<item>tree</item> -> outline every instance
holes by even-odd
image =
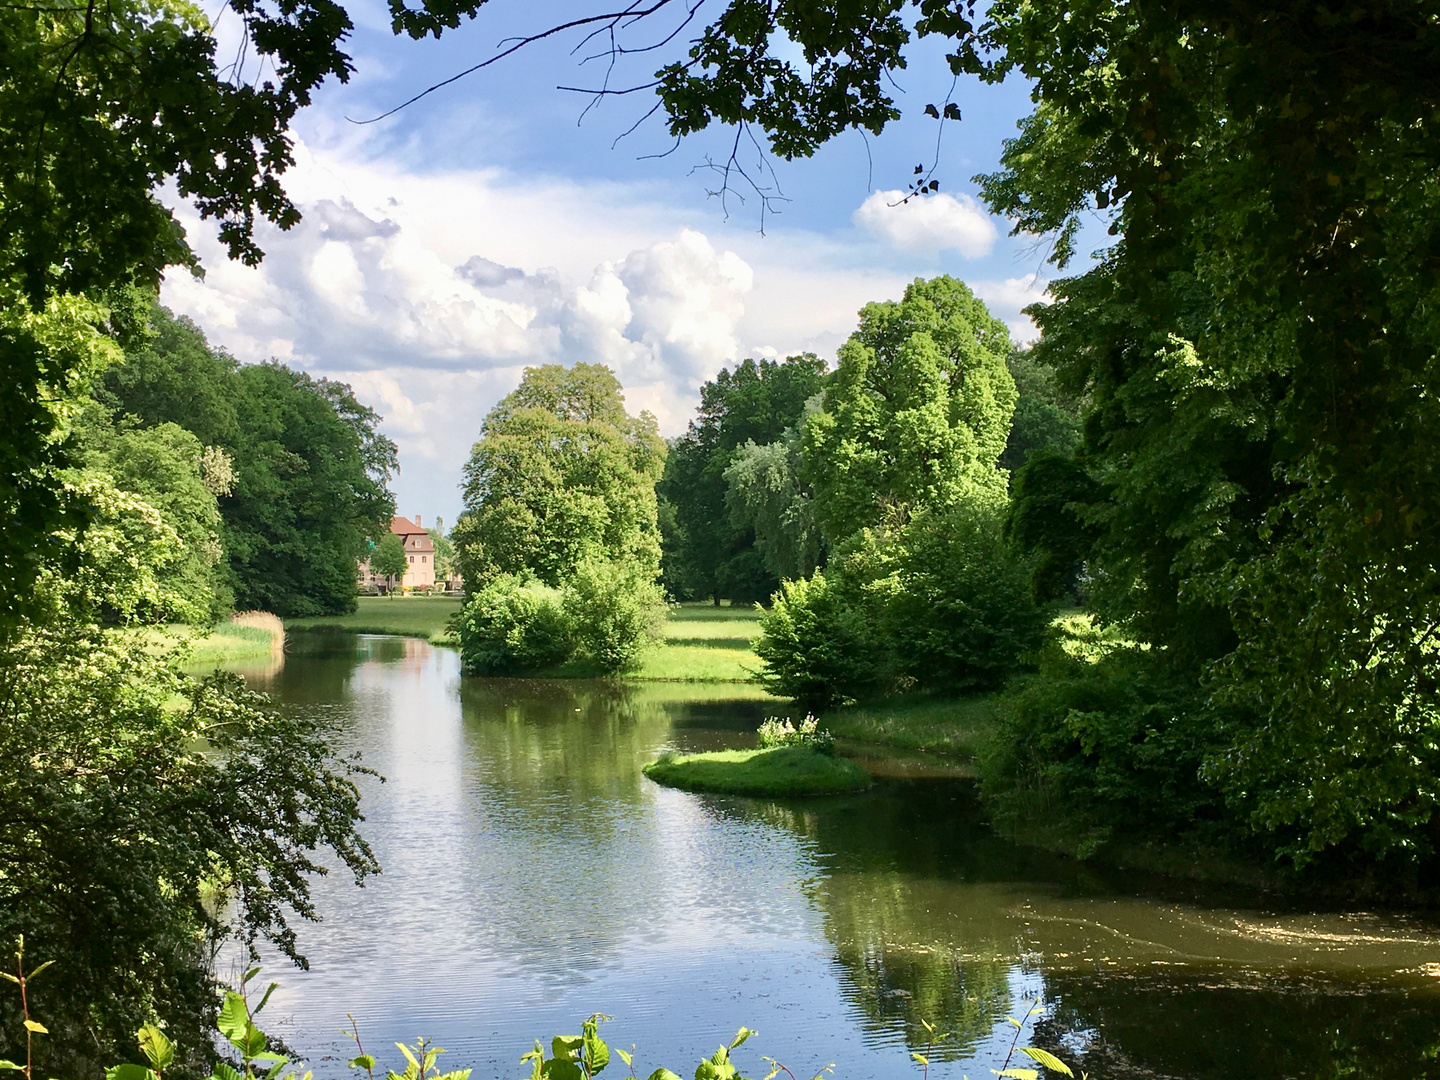
[[[407,557],[402,539],[394,533],[387,533],[370,552],[369,563],[372,572],[386,579],[393,593],[408,568]]]
[[[1066,455],[1073,453],[1079,444],[1081,403],[1059,386],[1054,371],[1036,360],[1032,348],[1013,348],[1007,359],[1007,366],[1016,384],[1017,398],[1014,416],[1006,447],[999,460],[1000,467],[1011,474],[1012,479],[1035,453],[1047,450]]]
[[[427,530],[434,546],[434,555],[435,575],[437,582],[449,581],[454,573],[455,561],[454,545],[444,532],[442,519],[437,518],[437,527]]]
[[[819,566],[824,548],[814,518],[813,496],[801,478],[800,431],[792,426],[776,441],[761,447],[751,440],[738,449],[723,475],[727,484],[726,501],[733,525],[752,531],[756,550],[764,560],[765,568],[779,581],[809,577]]]
[[[763,564],[750,527],[736,521],[728,509],[726,472],[745,443],[770,444],[799,422],[807,401],[821,390],[825,376],[825,363],[810,353],[779,361],[747,359],[701,386],[699,411],[686,432],[672,444],[658,493],[674,510],[674,522],[666,550],[666,583],[675,595],[751,601],[764,599],[778,586],[778,577]]]
[[[500,574],[529,574],[554,588],[566,583],[586,560],[613,561],[643,569],[652,578],[658,574],[660,553],[655,486],[664,464],[665,449],[650,413],[633,418],[625,411],[620,385],[608,367],[579,363],[570,369],[555,364],[527,369],[520,386],[489,412],[465,470],[465,511],[454,532],[458,564],[469,588],[476,591]]]
[[[918,509],[944,510],[964,502],[1004,505],[1005,477],[996,467],[1010,431],[1017,392],[1005,362],[1010,346],[1008,331],[963,284],[949,277],[913,281],[900,302],[872,303],[863,308],[859,327],[839,350],[837,368],[824,393],[822,408],[807,418],[804,437],[804,474],[815,489],[815,520],[832,545],[868,527],[903,524]]]
[[[222,524],[216,496],[229,494],[233,478],[225,452],[206,454],[197,437],[177,425],[168,423],[152,428],[117,428],[96,404],[80,430],[86,471],[97,474],[89,483],[103,483],[102,476],[118,491],[134,497],[125,502],[125,512],[155,524],[143,525],[137,520],[127,528],[102,512],[93,516],[89,531],[118,527],[133,537],[145,528],[163,524],[175,540],[163,563],[154,567],[154,600],[138,613],[151,621],[181,621],[208,626],[230,611],[233,603],[220,535]],[[117,547],[117,554],[135,550],[133,543]],[[94,547],[99,537],[92,536],[81,542]],[[110,503],[117,511],[122,504],[118,499]]]
[[[98,396],[147,427],[173,423],[192,431],[201,442],[224,451],[233,464],[230,489],[219,501],[231,588],[240,607],[269,610],[283,616],[344,612],[353,606],[355,561],[365,555],[370,539],[386,535],[395,504],[386,483],[398,466],[394,444],[378,432],[379,415],[357,402],[348,386],[312,377],[278,364],[245,365],[210,349],[199,329],[155,304],[151,311],[147,340],[106,373]]]

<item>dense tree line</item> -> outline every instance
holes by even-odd
[[[104,374],[97,397],[113,411],[115,422],[150,429],[181,426],[202,446],[222,451],[228,462],[229,480],[218,494],[219,540],[224,552],[224,583],[240,608],[267,610],[285,617],[342,613],[355,609],[355,560],[365,555],[371,542],[386,535],[395,504],[386,484],[397,467],[396,447],[377,430],[379,416],[356,400],[347,385],[309,376],[278,363],[244,365],[209,347],[198,328],[156,306],[148,325],[147,341]]]

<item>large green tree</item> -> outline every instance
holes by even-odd
[[[825,374],[825,363],[810,353],[779,361],[746,359],[702,385],[697,415],[684,434],[672,444],[658,492],[674,510],[674,524],[667,538],[666,584],[676,596],[750,601],[763,600],[778,586],[778,578],[756,548],[753,530],[728,509],[726,471],[745,444],[769,445],[800,421],[806,401],[822,390]]]
[[[943,510],[964,503],[1004,504],[1006,480],[996,466],[1008,439],[1016,398],[1015,384],[1005,364],[1010,348],[1009,330],[961,283],[947,276],[910,283],[901,302],[872,303],[863,308],[858,329],[839,350],[837,368],[826,388],[821,409],[807,418],[804,443],[805,471],[815,490],[816,521],[832,544],[881,524],[903,525],[917,509]]]
[[[364,556],[370,540],[385,535],[395,507],[386,483],[398,466],[394,444],[378,431],[379,416],[358,402],[348,386],[301,373],[279,364],[244,365],[210,348],[198,328],[155,305],[150,317],[148,340],[107,371],[99,395],[103,401],[148,427],[178,423],[206,445],[224,450],[234,465],[229,491],[220,497],[222,533],[236,605],[292,616],[345,612],[355,604],[355,560]]]
[[[519,387],[490,410],[465,469],[465,510],[453,533],[458,565],[469,590],[477,590],[501,574],[528,574],[553,587],[564,585],[585,561],[623,562],[652,579],[659,573],[660,545],[655,486],[664,467],[665,447],[650,413],[635,417],[626,412],[620,384],[608,367],[581,363],[568,368],[556,364],[527,369]]]

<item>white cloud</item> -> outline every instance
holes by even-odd
[[[1005,279],[1001,281],[984,281],[971,283],[972,291],[985,302],[992,314],[1009,324],[1012,336],[1018,343],[1028,343],[1039,336],[1039,331],[1029,317],[1022,314],[1023,309],[1035,303],[1049,303],[1050,299],[1047,295],[1049,281],[1033,273],[1022,277]]]
[[[947,250],[957,250],[964,258],[979,258],[989,254],[998,237],[998,232],[993,221],[972,197],[965,195],[936,194],[912,197],[907,202],[905,192],[895,191],[874,191],[852,215],[852,221],[878,239],[899,251],[916,254],[935,254]]]

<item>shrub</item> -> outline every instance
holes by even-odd
[[[572,627],[577,651],[608,673],[615,674],[634,669],[638,664],[642,649],[661,635],[666,615],[666,603],[662,588],[638,568],[611,562],[590,561],[580,565],[564,596],[564,609]]]
[[[835,750],[835,737],[829,730],[819,728],[818,720],[814,715],[808,714],[797,728],[789,719],[767,718],[758,729],[758,745],[760,749],[767,749],[794,746],[806,747],[822,754],[833,755]]]
[[[761,679],[773,693],[822,706],[873,691],[885,684],[885,658],[877,642],[872,618],[841,574],[818,571],[807,581],[786,581],[774,596],[772,608],[760,616],[761,635],[754,648],[765,667]]]
[[[896,556],[895,583],[884,606],[883,631],[898,676],[918,684],[962,690],[995,689],[1034,655],[1044,640],[1047,613],[1033,601],[1029,568],[1005,543],[997,516],[964,508],[946,513],[917,516],[905,531]]]
[[[887,530],[862,530],[838,549],[829,566],[806,582],[786,582],[761,620],[762,636],[755,648],[765,666],[764,679],[773,692],[822,705],[915,685],[970,691],[998,686],[1029,660],[1043,640],[1046,615],[1030,596],[1029,569],[1005,544],[997,514],[984,509],[963,507],[943,514],[918,514],[906,525]]]
[[[570,658],[575,649],[575,635],[562,591],[516,575],[500,575],[477,592],[464,606],[458,626],[462,664],[468,672],[480,674],[513,674],[557,666]]]

